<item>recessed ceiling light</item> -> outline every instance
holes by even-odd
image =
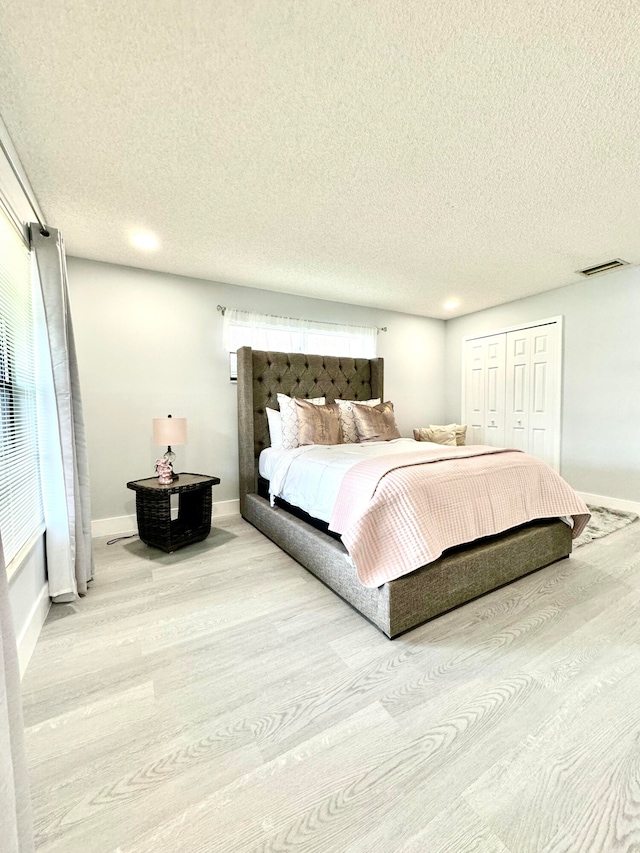
[[[131,235],[131,242],[138,248],[149,251],[155,249],[158,244],[157,238],[152,234],[148,232],[137,232]]]
[[[459,301],[454,299],[453,299],[444,303],[444,307],[445,309],[450,310],[454,309],[459,306]]]

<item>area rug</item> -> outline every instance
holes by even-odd
[[[585,529],[582,533],[573,543],[573,548],[575,548],[592,541],[603,537],[631,523],[637,519],[638,515],[634,513],[620,511],[598,506],[588,506],[592,515]]]

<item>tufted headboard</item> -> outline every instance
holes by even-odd
[[[305,398],[325,396],[329,403],[338,399],[365,400],[383,396],[383,359],[370,360],[294,353],[264,352],[244,347],[238,350],[238,423],[240,499],[242,512],[245,494],[256,492],[258,458],[261,451],[269,445],[269,437],[266,407],[278,409],[277,393]]]

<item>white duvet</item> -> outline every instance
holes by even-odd
[[[417,442],[413,439],[401,438],[390,441],[368,442],[363,444],[311,445],[290,449],[267,448],[261,452],[259,459],[259,474],[269,481],[271,498],[278,497],[303,510],[316,519],[329,523],[342,481],[346,473],[352,466],[365,459],[439,446],[428,442]]]

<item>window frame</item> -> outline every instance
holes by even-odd
[[[282,346],[268,341],[269,337],[275,338],[290,335],[292,339],[288,348],[283,351],[353,358],[364,358],[371,359],[377,357],[377,335],[380,330],[374,326],[364,326],[278,316],[219,307],[223,314],[223,337],[225,349],[229,352],[230,382],[237,382],[237,349],[244,346],[271,351],[282,351]],[[323,339],[331,343],[325,348],[318,343]]]
[[[0,303],[8,308],[7,317],[0,317],[0,427],[4,449],[27,425],[29,440],[18,442],[19,461],[24,462],[22,455],[27,448],[29,454],[25,469],[38,472],[32,480],[35,487],[30,497],[25,489],[18,489],[17,513],[11,514],[11,496],[0,502],[3,513],[0,526],[8,521],[10,533],[3,538],[7,578],[11,579],[20,568],[45,530],[38,414],[39,383],[35,355],[35,333],[33,255],[25,227],[20,226],[0,194],[0,215],[23,245],[29,272],[24,282],[13,280],[18,288],[28,288],[28,296],[23,300],[28,312],[14,315],[27,322],[28,340],[20,345],[20,320],[13,329],[14,308],[22,308],[19,296],[12,302],[10,266],[4,266],[3,273],[10,288],[0,296]],[[11,470],[12,456],[7,452],[0,463],[3,471]],[[24,373],[24,353],[29,352],[29,371]],[[7,255],[15,251],[7,239]],[[22,402],[32,417],[20,411]],[[24,383],[25,376],[30,376],[31,382]],[[8,494],[13,494],[9,483]],[[9,507],[8,515],[3,512]],[[15,536],[17,530],[21,535]]]

